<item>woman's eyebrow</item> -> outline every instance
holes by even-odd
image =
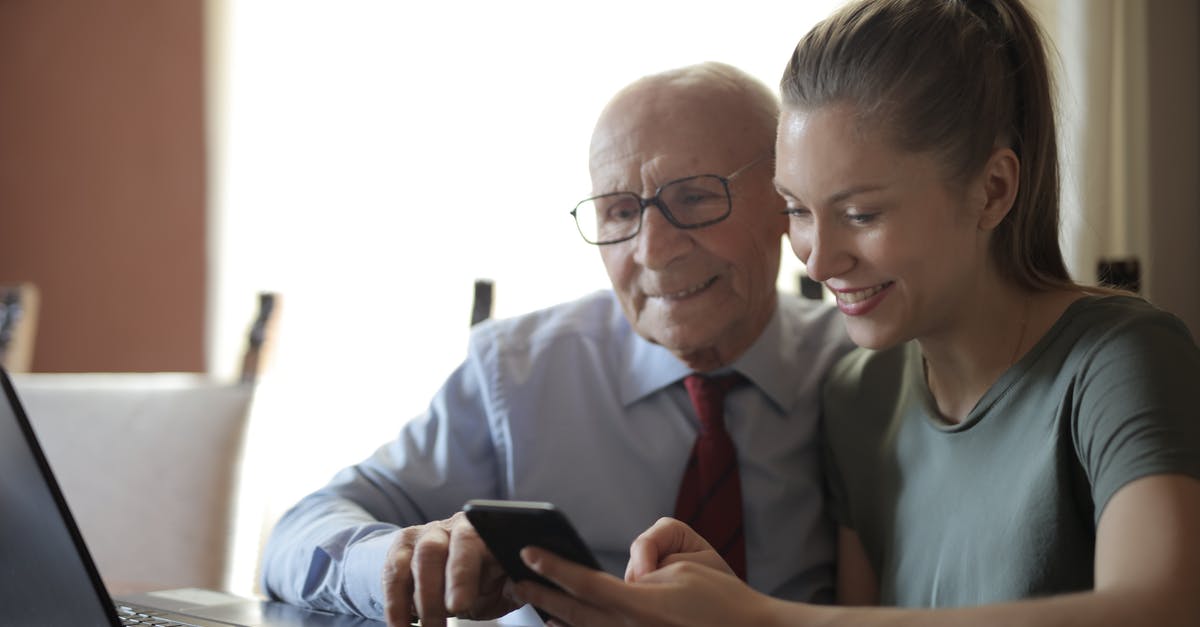
[[[829,205],[842,202],[855,195],[883,190],[886,186],[879,184],[864,184],[852,186],[837,192],[825,199],[824,204]],[[798,199],[796,195],[792,193],[778,181],[774,182],[776,191],[781,195]]]
[[[839,203],[844,201],[853,196],[885,189],[885,186],[880,184],[864,184],[862,185],[856,185],[830,195],[825,202],[828,205]]]

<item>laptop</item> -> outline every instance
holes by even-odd
[[[274,626],[367,627],[380,626],[385,623],[359,617],[308,610],[284,603],[245,598],[216,591],[191,588],[161,591],[111,598],[87,549],[6,371],[0,370],[5,400],[0,403],[0,623],[28,625],[180,625],[193,627]],[[532,611],[526,608],[498,621],[450,620],[449,624],[465,627],[541,625]]]

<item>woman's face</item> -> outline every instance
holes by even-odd
[[[942,167],[931,154],[908,152],[894,148],[883,133],[861,123],[850,106],[836,105],[810,111],[786,110],[781,117],[777,138],[776,187],[788,204],[790,245],[813,279],[823,282],[835,295],[852,340],[861,346],[879,350],[913,338],[927,337],[952,329],[972,295],[985,288],[988,229],[979,226],[986,198],[981,182],[952,187],[946,182]]]

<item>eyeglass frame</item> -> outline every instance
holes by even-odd
[[[656,207],[667,221],[676,228],[683,230],[698,229],[722,222],[732,214],[733,199],[729,187],[730,182],[771,155],[767,154],[758,157],[738,168],[732,173],[726,176],[714,174],[698,174],[671,180],[657,187],[653,196],[644,198],[632,191],[617,191],[586,198],[578,202],[570,212],[580,234],[587,243],[597,246],[611,245],[631,240],[640,234],[647,208],[652,205]],[[683,224],[671,213],[665,202],[660,197],[662,190],[672,185],[700,178],[715,178],[721,182],[726,195],[727,207],[724,213],[719,217],[695,224]],[[599,199],[626,195],[636,198],[640,207],[637,227],[632,233],[619,239],[601,242],[592,242],[583,232],[577,213],[580,206]]]

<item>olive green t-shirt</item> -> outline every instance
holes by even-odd
[[[913,342],[881,352],[860,349],[844,358],[832,373],[825,389],[828,480],[835,519],[857,532],[880,580],[882,604],[915,607],[963,606],[1090,589],[1093,583],[1094,530],[1107,502],[1123,485],[1145,476],[1175,472],[1200,479],[1200,412],[1195,401],[1200,387],[1200,350],[1181,321],[1139,299],[1119,296],[1087,296],[1073,303],[1045,336],[986,392],[962,423],[952,426],[941,420],[925,381],[919,347]]]

